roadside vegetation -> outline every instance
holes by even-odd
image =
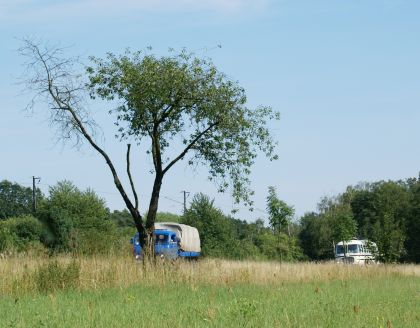
[[[382,181],[347,187],[345,192],[336,196],[322,198],[317,212],[307,213],[300,218],[294,217],[294,207],[278,199],[275,188],[269,187],[267,199],[268,220],[258,219],[254,222],[248,222],[223,212],[214,205],[214,201],[204,194],[195,195],[183,215],[158,212],[156,220],[178,222],[192,225],[200,231],[203,257],[228,259],[291,262],[306,261],[324,261],[333,259],[333,244],[352,236],[377,242],[381,263],[420,263],[420,180],[415,177],[402,181]],[[21,254],[47,255],[62,254],[89,255],[130,253],[128,241],[136,231],[131,215],[126,209],[110,211],[103,200],[92,190],[81,191],[69,181],[62,181],[51,187],[47,196],[37,190],[37,212],[32,211],[32,190],[3,179],[0,183],[0,256],[5,257]]]

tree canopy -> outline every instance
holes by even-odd
[[[279,231],[287,227],[292,219],[295,212],[293,207],[288,205],[283,201],[277,197],[276,189],[272,186],[268,187],[267,206],[267,211],[269,215],[269,221],[270,225],[274,230]]]
[[[2,180],[4,181],[0,181],[0,220],[5,219],[11,217],[15,217],[32,214],[32,189],[6,180]],[[42,195],[41,191],[37,187],[36,191],[36,195],[37,199],[41,199]]]
[[[159,57],[140,51],[134,53],[128,52],[121,56],[110,54],[104,59],[92,57],[93,66],[88,67],[90,93],[93,98],[98,97],[108,100],[120,99],[120,103],[113,111],[117,114],[118,138],[139,141],[147,139],[150,147],[156,175],[164,174],[179,160],[186,159],[189,165],[205,164],[209,167],[209,178],[219,181],[219,191],[224,191],[229,185],[227,178],[229,176],[235,198],[250,203],[250,191],[247,187],[249,169],[260,150],[271,159],[277,158],[273,152],[275,144],[267,128],[267,121],[278,118],[278,114],[269,107],[260,107],[253,109],[247,108],[245,90],[218,70],[209,59],[202,59],[184,51],[170,56]],[[167,154],[169,149],[180,149],[179,153],[171,157]]]

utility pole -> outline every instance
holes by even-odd
[[[32,178],[33,182],[32,186],[32,201],[33,213],[36,213],[36,192],[35,183],[37,179],[38,183],[42,180],[40,179],[42,178],[33,176]]]
[[[182,194],[183,192],[184,198],[183,203],[184,211],[184,215],[186,211],[186,201],[187,197],[190,193],[190,192],[183,190],[185,191],[181,191]]]

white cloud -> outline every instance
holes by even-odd
[[[122,0],[118,1],[114,0],[13,0],[0,0],[0,19],[11,21],[25,20],[36,21],[42,20],[47,18],[54,19],[68,17],[86,17],[99,15],[128,14],[150,12],[156,13],[157,12],[211,12],[216,14],[228,16],[246,14],[252,15],[266,10],[271,0]]]

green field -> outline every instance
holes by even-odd
[[[129,281],[128,286],[124,286],[124,273],[119,266],[109,265],[117,271],[114,276],[98,285],[81,284],[85,280],[93,279],[85,265],[91,261],[82,262],[80,283],[69,289],[45,292],[16,289],[9,293],[3,284],[3,294],[0,300],[0,327],[238,327],[420,327],[420,279],[417,267],[394,266],[390,267],[383,266],[367,268],[326,264],[280,264],[251,262],[205,261],[197,264],[183,263],[179,265],[158,267],[156,272],[144,274],[142,281],[139,275],[136,282]],[[142,271],[141,266],[131,262],[126,262],[126,268],[133,268],[137,271]],[[16,280],[24,271],[16,269]],[[89,265],[90,270],[98,266],[99,260],[96,265]],[[102,266],[101,271],[107,270]]]

